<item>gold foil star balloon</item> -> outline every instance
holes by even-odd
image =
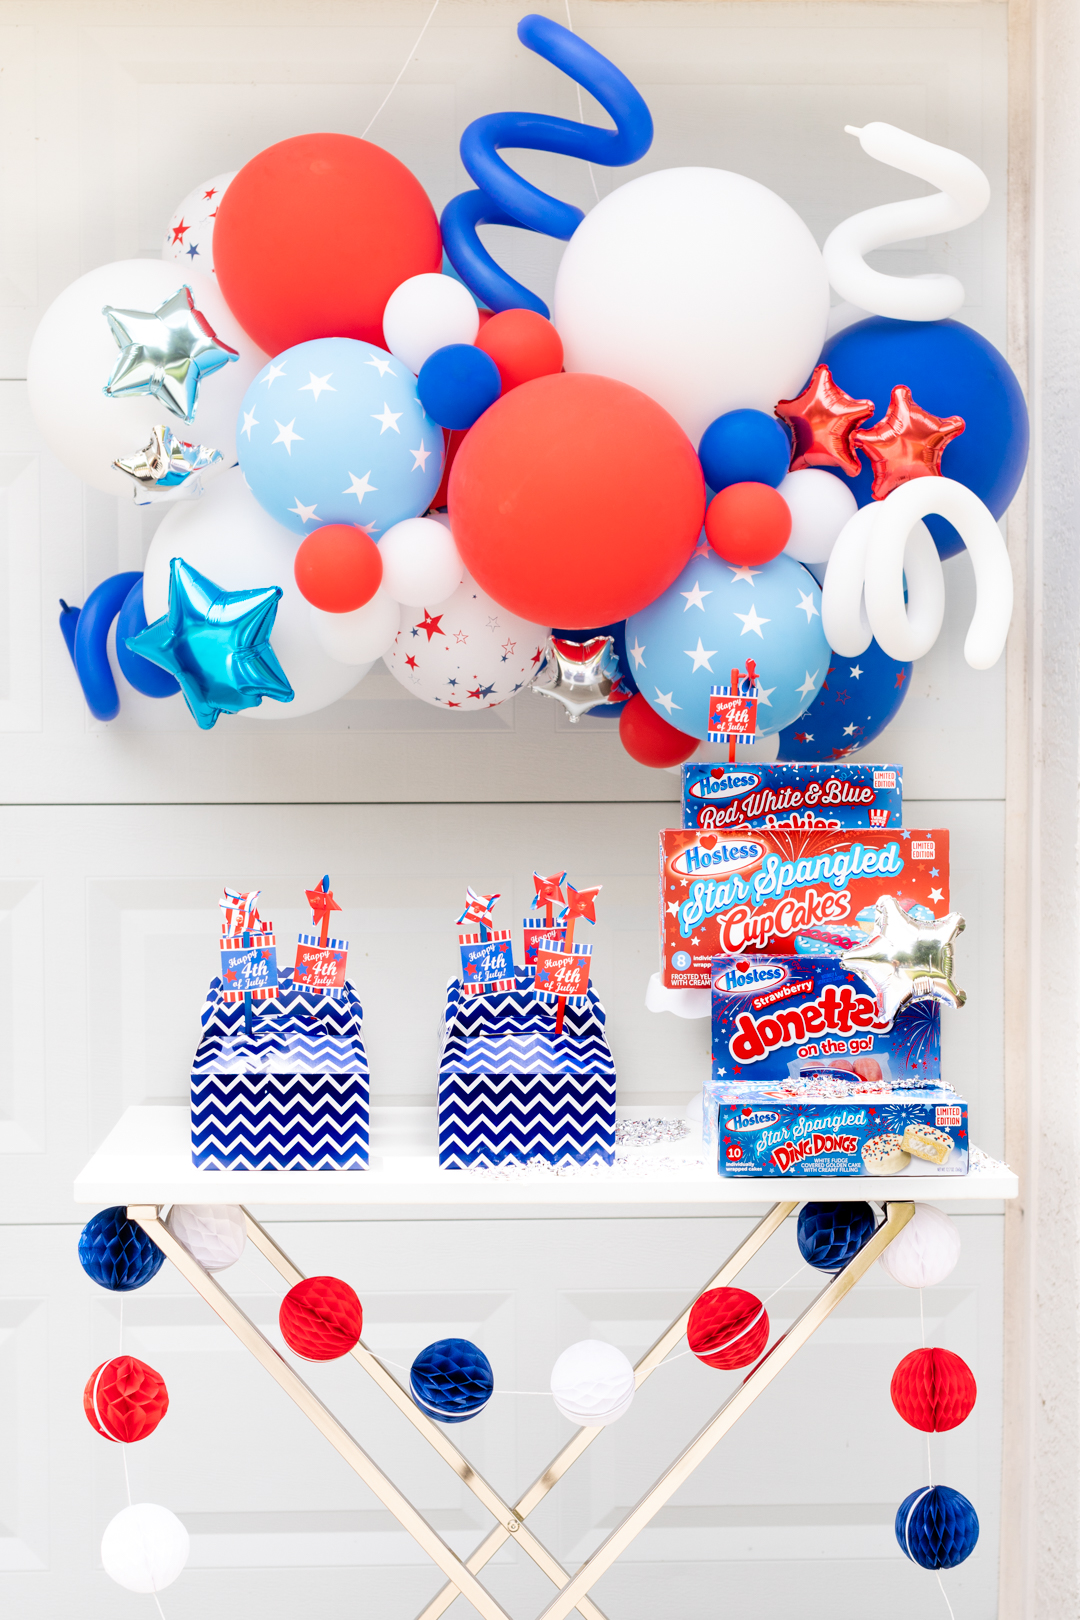
[[[844,952],[840,959],[843,966],[863,978],[875,991],[880,1015],[890,1021],[911,1000],[933,999],[957,1009],[966,1003],[966,994],[952,981],[953,961],[952,941],[965,927],[965,919],[956,912],[926,925],[913,920],[891,896],[881,896],[875,906],[876,933],[864,944]]]

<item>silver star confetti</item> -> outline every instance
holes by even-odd
[[[965,927],[965,919],[957,912],[930,923],[919,923],[906,913],[892,896],[881,896],[875,906],[876,932],[867,942],[842,953],[840,960],[843,966],[861,976],[875,991],[881,1016],[890,1020],[910,1001],[932,999],[957,1009],[965,1003],[967,994],[953,983],[953,940]]]
[[[620,687],[618,660],[612,636],[594,636],[580,642],[552,636],[546,649],[545,678],[533,683],[533,690],[562,704],[574,723],[590,709],[624,701],[631,694]]]
[[[155,311],[145,312],[105,306],[103,312],[121,352],[103,392],[110,397],[121,398],[144,395],[156,396],[170,412],[188,422],[194,418],[200,382],[239,356],[237,352],[219,340],[203,315],[196,309],[190,289],[184,285]]]
[[[154,500],[175,499],[186,495],[201,493],[202,475],[223,470],[225,465],[223,455],[214,448],[181,441],[166,424],[153,427],[151,439],[145,447],[131,456],[117,458],[112,465],[133,480],[136,501],[146,505]]]

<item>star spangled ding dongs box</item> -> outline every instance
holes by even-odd
[[[741,953],[791,955],[807,953],[837,954],[838,942],[853,944],[874,932],[873,908],[882,894],[893,895],[903,907],[921,906],[927,915],[941,916],[949,910],[949,834],[947,830],[879,829],[814,830],[772,828],[709,833],[698,829],[667,829],[660,831],[660,890],[661,982],[667,988],[710,988],[713,957]]]
[[[711,830],[741,826],[777,826],[799,828],[902,827],[902,767],[895,764],[766,763],[748,766],[699,762],[682,765],[683,827]]]

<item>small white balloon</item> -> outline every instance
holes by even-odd
[[[167,1228],[205,1269],[212,1272],[222,1271],[238,1261],[244,1252],[247,1236],[245,1217],[241,1206],[216,1205],[173,1205],[166,1221]]]
[[[444,601],[420,607],[403,606],[400,610],[400,630],[384,658],[392,674],[409,693],[437,707],[456,711],[486,709],[506,701],[535,677],[543,661],[549,630],[519,618],[498,605],[466,573],[459,588]]]
[[[174,211],[166,231],[161,256],[164,261],[178,263],[207,275],[216,275],[213,259],[213,239],[214,225],[224,192],[238,171],[231,171],[213,177],[189,192]]]
[[[400,606],[381,584],[374,596],[358,609],[343,613],[328,613],[314,607],[310,607],[310,619],[317,639],[326,653],[343,664],[369,666],[388,650],[397,635],[400,623]]]
[[[454,593],[464,578],[465,569],[448,525],[434,518],[417,517],[405,520],[389,528],[378,543],[383,565],[383,587],[398,603],[421,607],[425,602],[442,601]]]
[[[634,1368],[622,1351],[605,1341],[585,1340],[576,1343],[562,1352],[551,1371],[551,1391],[557,1408],[570,1422],[590,1426],[603,1426],[617,1420],[629,1409],[635,1390]]]
[[[788,473],[779,486],[779,493],[783,496],[791,511],[792,527],[785,551],[804,565],[826,562],[842,529],[858,509],[856,498],[848,485],[827,470],[808,468]]]
[[[177,1579],[187,1562],[191,1545],[188,1531],[178,1517],[166,1508],[155,1504],[139,1503],[123,1509],[108,1523],[101,1542],[101,1559],[106,1573],[119,1585],[130,1591],[143,1594],[159,1593]]]
[[[453,277],[435,272],[414,276],[401,283],[390,296],[383,314],[383,330],[388,350],[415,374],[435,350],[450,344],[474,344],[479,328],[479,310],[467,288]]]
[[[942,1282],[952,1273],[960,1257],[961,1243],[959,1228],[950,1217],[934,1206],[920,1203],[915,1205],[914,1215],[883,1252],[879,1260],[880,1265],[893,1280],[909,1288],[930,1287]]]

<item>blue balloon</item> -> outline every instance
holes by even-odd
[[[624,621],[586,629],[568,629],[552,628],[551,636],[578,641],[583,641],[595,636],[612,636],[618,666],[618,677],[620,685],[629,693],[624,701],[597,706],[585,712],[587,718],[616,719],[620,716],[631,696],[637,693],[638,687],[633,678],[630,667],[633,661],[627,653]]]
[[[875,1229],[875,1216],[868,1203],[862,1202],[809,1202],[800,1209],[797,1224],[797,1241],[803,1260],[817,1269],[833,1274],[839,1273],[873,1236]]]
[[[894,1528],[898,1544],[907,1557],[925,1570],[953,1569],[968,1558],[977,1544],[980,1528],[976,1511],[970,1501],[958,1491],[946,1486],[920,1488],[909,1494],[897,1511]]]
[[[417,1355],[410,1370],[410,1385],[415,1402],[430,1418],[446,1424],[463,1422],[479,1414],[487,1404],[494,1387],[493,1373],[487,1357],[479,1347],[465,1339],[449,1338],[434,1342]]]
[[[125,677],[134,688],[144,695],[156,698],[163,698],[180,692],[179,682],[167,671],[132,651],[128,645],[128,638],[133,638],[147,628],[141,574],[125,598],[117,617],[115,647],[118,664]]]
[[[79,1260],[85,1272],[97,1283],[108,1290],[122,1292],[133,1291],[148,1283],[164,1263],[164,1253],[135,1222],[128,1219],[125,1206],[114,1206],[101,1211],[88,1222],[81,1232],[78,1245]]]
[[[811,573],[785,553],[766,564],[740,568],[719,559],[703,537],[690,561],[666,592],[626,622],[626,640],[633,676],[649,704],[678,730],[705,739],[711,686],[729,684],[732,668],[745,669],[747,657],[755,660],[761,695],[758,710],[758,735],[770,735],[791,723],[814,700],[826,676],[832,654],[821,627],[821,592]]]
[[[866,747],[890,724],[902,705],[910,685],[913,664],[892,659],[872,640],[867,650],[856,658],[842,658],[834,651],[826,679],[812,705],[789,726],[781,730],[778,761],[833,761]]]
[[[417,391],[421,404],[429,416],[442,427],[449,430],[467,430],[500,397],[501,377],[495,362],[486,352],[470,344],[458,343],[444,346],[431,354],[421,367],[417,380]]]
[[[791,446],[787,433],[776,418],[754,409],[746,408],[726,412],[709,425],[701,439],[698,452],[707,484],[715,493],[738,482],[757,482],[777,488],[789,470]]]
[[[417,394],[415,378],[405,365],[377,346],[345,338],[323,338],[296,345],[269,362],[251,383],[242,405],[237,430],[239,463],[253,495],[274,519],[301,536],[330,523],[359,526],[375,539],[401,520],[424,514],[437,491],[444,463],[442,430],[426,415]]]
[[[821,353],[836,383],[854,398],[872,398],[879,420],[888,410],[893,386],[907,384],[916,403],[936,416],[960,415],[966,428],[944,448],[940,472],[974,490],[997,519],[1006,510],[1020,483],[1028,455],[1029,429],[1027,410],[1018,381],[1003,356],[982,336],[959,321],[911,322],[873,316],[843,330],[828,341]],[[935,514],[924,519],[944,559],[964,549],[954,526]],[[832,468],[850,484],[861,507],[871,500],[872,473],[864,456],[863,470],[855,480]]]

